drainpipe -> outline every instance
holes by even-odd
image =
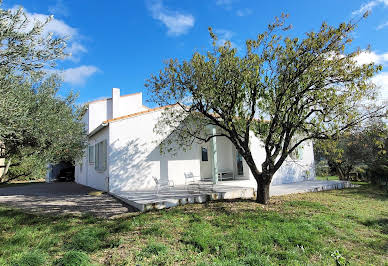
[[[213,165],[212,170],[213,184],[217,184],[218,180],[218,171],[217,156],[217,152],[216,137],[213,137],[211,140],[213,155]],[[216,135],[216,127],[214,126],[210,129],[212,130],[212,134],[213,136]]]

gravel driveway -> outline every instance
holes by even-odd
[[[110,217],[128,212],[135,211],[132,207],[124,204],[106,193],[99,195],[89,195],[88,193],[95,191],[94,189],[74,183],[66,183],[46,183],[20,184],[13,186],[0,187],[0,204],[21,209],[31,213],[37,212],[40,213],[63,214],[70,214],[79,215],[87,213],[91,213],[97,216],[109,218]]]

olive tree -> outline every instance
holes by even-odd
[[[175,104],[173,108],[166,109],[155,128],[156,132],[163,134],[169,127],[176,128],[168,140],[188,149],[194,141],[205,142],[217,136],[224,136],[230,140],[244,159],[257,182],[257,202],[266,204],[269,199],[269,189],[272,178],[290,154],[305,141],[328,138],[359,123],[368,117],[377,115],[382,110],[377,107],[362,108],[366,103],[370,104],[374,100],[376,89],[369,79],[382,68],[373,64],[357,65],[355,59],[361,50],[351,50],[350,45],[356,22],[342,23],[336,27],[323,23],[318,31],[308,32],[302,39],[285,37],[284,33],[290,28],[285,22],[288,15],[282,15],[269,25],[267,30],[257,35],[257,39],[247,40],[245,54],[241,57],[230,41],[221,46],[217,46],[217,37],[209,27],[213,45],[211,50],[204,54],[197,52],[188,60],[180,62],[176,59],[168,60],[164,69],[149,78],[146,83],[150,93],[151,100],[160,105]],[[254,161],[251,150],[259,148],[251,146],[250,140],[253,135],[262,141],[265,152],[265,160],[261,162]],[[218,130],[216,134],[208,134],[202,129],[207,126],[215,126]]]
[[[52,17],[43,22],[29,20],[22,8],[15,10],[8,10],[2,9],[0,0],[0,96],[0,142],[3,151],[1,157],[6,158],[7,164],[1,166],[5,175],[7,171],[24,165],[22,170],[18,169],[13,176],[0,177],[0,183],[16,177],[36,173],[37,168],[42,172],[49,162],[55,162],[63,160],[72,161],[80,156],[84,147],[85,139],[84,126],[80,120],[82,109],[75,103],[76,95],[72,93],[66,96],[59,96],[58,92],[61,86],[61,78],[51,69],[56,66],[57,61],[63,59],[66,55],[64,51],[66,44],[65,40],[45,32],[45,27]]]

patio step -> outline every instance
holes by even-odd
[[[154,195],[153,198],[145,199],[137,199],[135,195],[131,195],[131,193],[127,192],[124,194],[112,194],[112,195],[125,203],[130,205],[142,212],[147,211],[154,210],[158,210],[182,205],[196,203],[204,203],[210,201],[224,200],[235,199],[249,199],[254,197],[254,188],[240,188],[242,187],[234,188],[226,187],[224,188],[220,188],[215,191],[199,192],[196,194],[190,195],[188,192],[186,195],[176,196],[175,195],[167,196],[162,193],[158,195]]]

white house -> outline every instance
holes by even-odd
[[[120,89],[113,88],[111,98],[90,102],[83,118],[88,131],[89,146],[82,161],[75,167],[75,182],[101,190],[116,193],[123,191],[134,191],[155,189],[156,183],[154,178],[164,181],[169,181],[175,185],[185,185],[188,181],[209,179],[215,182],[222,181],[226,186],[230,180],[240,180],[242,185],[256,187],[256,183],[245,162],[228,139],[224,137],[217,137],[205,144],[195,144],[188,152],[180,151],[175,154],[161,154],[158,142],[160,138],[153,130],[164,107],[150,109],[142,104],[142,93],[120,96]],[[307,143],[300,149],[297,158],[287,160],[274,177],[272,184],[290,183],[315,178],[313,150],[312,143]],[[255,161],[260,166],[265,154],[261,141],[253,136],[250,144]]]

